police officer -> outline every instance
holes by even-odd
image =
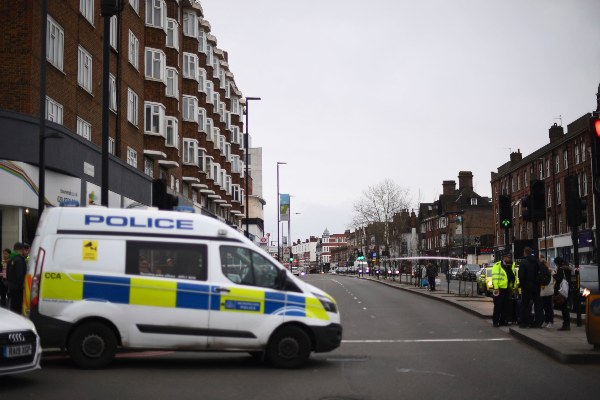
[[[7,275],[9,307],[13,312],[20,314],[22,313],[22,307],[24,284],[27,267],[25,259],[25,249],[22,243],[18,242],[13,245],[13,251],[9,257],[9,260],[7,268]]]
[[[498,327],[502,325],[507,325],[510,320],[511,300],[511,292],[515,285],[515,265],[512,261],[512,255],[508,252],[502,256],[502,260],[495,263],[492,268],[493,298],[494,307],[493,310],[493,326]]]

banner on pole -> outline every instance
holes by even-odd
[[[289,221],[290,199],[290,195],[288,194],[280,194],[280,221]]]

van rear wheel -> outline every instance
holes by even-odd
[[[311,340],[304,330],[295,326],[285,326],[276,331],[268,343],[266,355],[267,360],[274,366],[278,368],[284,368],[291,369],[301,367],[309,358],[311,350]]]
[[[75,364],[81,368],[90,369],[96,369],[103,368],[109,365],[114,358],[117,347],[117,339],[113,330],[105,324],[100,322],[87,322],[76,328],[71,336],[68,343],[68,353]]]

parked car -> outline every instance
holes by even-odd
[[[486,267],[482,269],[477,278],[477,290],[478,294],[489,296],[491,295],[493,290],[492,277],[492,267]]]
[[[456,267],[452,267],[450,270],[450,274],[449,276],[450,280],[457,279],[459,279],[460,269],[461,268]]]
[[[4,375],[20,373],[33,370],[40,368],[41,350],[39,337],[32,322],[24,317],[0,307],[0,375]]]
[[[477,275],[476,275],[481,269],[480,265],[474,264],[467,264],[461,267],[461,280],[468,281],[476,281]]]

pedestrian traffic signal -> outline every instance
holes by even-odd
[[[498,199],[499,205],[499,223],[501,227],[505,229],[509,229],[512,224],[512,214],[511,197],[508,195],[500,195]]]
[[[521,200],[521,213],[523,221],[532,221],[532,206],[531,195],[526,195],[528,196],[524,196]]]

